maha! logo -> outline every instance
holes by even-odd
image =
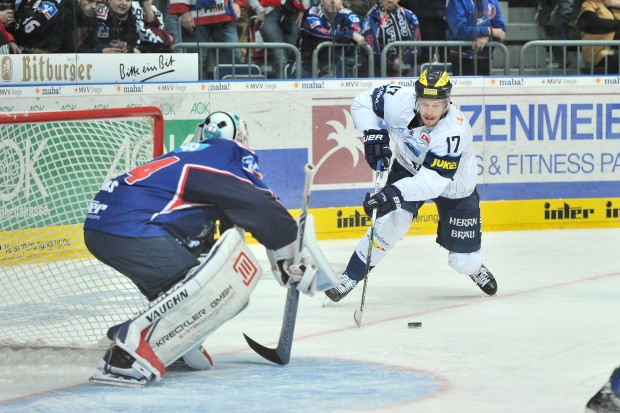
[[[339,105],[337,106],[313,106],[312,113],[313,132],[312,139],[312,160],[316,169],[314,183],[318,185],[360,183],[372,182],[372,172],[364,157],[364,146],[362,142],[362,133],[356,129],[348,106]]]

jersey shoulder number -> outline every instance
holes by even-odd
[[[175,163],[179,161],[179,158],[175,156],[160,158],[152,161],[133,170],[128,172],[124,180],[128,185],[132,185],[137,182],[146,179],[156,172]]]

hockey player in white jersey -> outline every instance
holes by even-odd
[[[386,186],[374,196],[367,194],[363,206],[369,216],[375,208],[377,212],[369,270],[374,268],[408,231],[421,206],[428,200],[433,200],[437,207],[439,216],[437,243],[448,250],[448,264],[459,273],[469,276],[485,294],[494,295],[497,291],[497,284],[491,272],[483,265],[480,252],[481,242],[481,230],[479,196],[476,188],[477,168],[471,128],[468,120],[458,108],[449,101],[452,87],[448,73],[440,70],[425,70],[416,81],[414,89],[395,85],[386,85],[363,92],[352,101],[351,111],[356,127],[364,132],[365,157],[370,166],[375,170],[379,159],[382,170],[390,169]],[[366,257],[369,250],[368,232],[359,242],[341,278],[341,284],[325,292],[332,301],[340,301],[364,278],[366,270]],[[389,168],[393,149],[394,158]]]

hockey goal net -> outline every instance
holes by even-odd
[[[147,303],[127,278],[95,260],[88,252],[83,243],[82,226],[85,215],[95,194],[108,179],[144,163],[163,153],[163,116],[157,107],[61,112],[47,112],[0,115],[0,347],[68,347],[79,348],[98,347],[105,344],[105,333],[111,325],[124,321]]]

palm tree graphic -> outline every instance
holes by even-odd
[[[364,154],[364,148],[363,144],[359,138],[359,133],[355,127],[350,113],[346,110],[342,109],[344,115],[345,121],[344,125],[340,122],[333,120],[326,122],[326,124],[332,127],[335,131],[328,134],[327,139],[336,141],[336,145],[326,152],[316,164],[315,168],[317,172],[325,161],[339,150],[344,149],[348,150],[350,152],[353,159],[353,167],[356,167],[360,158],[360,152]]]

